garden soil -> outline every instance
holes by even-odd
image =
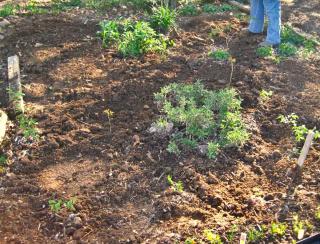
[[[314,212],[320,201],[320,143],[314,143],[301,171],[295,168],[297,157],[293,154],[295,143],[289,128],[278,123],[277,117],[281,114],[296,113],[308,128],[320,127],[320,60],[289,58],[276,65],[272,60],[258,58],[255,52],[258,43],[263,40],[263,36],[250,36],[245,32],[246,22],[237,20],[234,16],[212,16],[203,14],[195,17],[184,17],[179,19],[179,28],[171,35],[176,44],[166,56],[150,54],[137,59],[125,59],[119,56],[115,49],[103,49],[97,34],[99,20],[105,17],[82,9],[56,15],[27,16],[9,19],[12,25],[0,51],[2,81],[6,79],[6,58],[17,53],[20,60],[24,97],[28,114],[37,120],[41,138],[38,142],[31,143],[22,139],[21,133],[13,122],[9,124],[7,138],[1,150],[9,157],[10,161],[7,171],[0,176],[0,243],[182,243],[188,237],[201,238],[204,229],[213,229],[224,238],[233,224],[239,226],[239,231],[245,232],[248,228],[277,221],[291,221],[293,214],[298,214],[303,219],[308,219],[319,232],[320,225],[314,218]],[[235,88],[242,99],[243,117],[248,125],[250,140],[241,148],[229,148],[222,151],[215,160],[210,160],[194,151],[186,152],[177,157],[165,151],[169,138],[159,138],[148,132],[150,126],[160,115],[152,95],[162,87],[173,82],[190,83],[201,79],[208,89],[218,89],[230,86]],[[230,64],[209,59],[207,53],[214,48],[227,46],[224,35],[212,39],[209,34],[214,25],[222,27],[231,24],[232,29],[228,43],[232,55],[236,60],[232,77]],[[51,212],[47,202],[51,199],[70,199],[76,198],[75,215],[71,216],[65,207],[57,215]],[[182,193],[175,192],[168,186],[167,175],[172,175],[173,180],[183,182],[184,189]],[[271,99],[263,104],[259,100],[259,93],[262,89],[274,91]],[[266,240],[265,242],[288,242],[295,237],[289,233],[281,241]],[[106,108],[112,110],[111,129],[105,112]],[[6,110],[5,94],[2,88],[0,101]]]

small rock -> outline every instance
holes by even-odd
[[[169,135],[173,128],[173,123],[168,123],[164,126],[160,126],[155,123],[153,123],[149,129],[149,133],[156,134],[162,136],[164,136]]]
[[[41,47],[44,45],[41,43],[36,43],[35,46],[36,48]]]
[[[10,22],[7,20],[5,19],[1,21],[0,24],[0,28],[4,28],[10,25]]]
[[[75,214],[70,214],[67,219],[66,222],[66,226],[70,226],[76,229],[78,229],[82,227],[82,219],[78,216]]]
[[[261,166],[254,164],[252,167],[252,169],[255,173],[259,175],[263,175],[264,173],[264,171]]]
[[[149,109],[150,107],[148,105],[144,105],[144,109]]]
[[[5,38],[4,35],[0,34],[0,41],[4,39]]]
[[[207,155],[208,149],[208,145],[199,145],[198,147],[200,154],[205,155]]]
[[[217,177],[210,172],[209,171],[207,178],[208,185],[209,184],[217,184],[219,181]]]
[[[218,80],[218,83],[221,84],[226,84],[228,82],[225,80]]]
[[[253,163],[254,161],[254,157],[250,155],[245,155],[244,158],[243,158],[246,163]]]
[[[264,199],[265,201],[269,201],[274,200],[274,195],[270,194],[269,194],[265,196]]]

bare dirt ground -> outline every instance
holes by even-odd
[[[100,40],[96,36],[98,21],[104,17],[89,10],[76,10],[56,15],[29,16],[9,19],[12,26],[4,42],[5,48],[0,49],[1,79],[6,79],[6,58],[17,53],[20,57],[26,104],[30,114],[39,122],[38,127],[41,131],[41,140],[33,145],[23,142],[16,126],[12,124],[6,141],[1,151],[9,155],[11,163],[6,174],[0,175],[0,243],[7,243],[141,243],[166,243],[183,242],[188,236],[200,237],[204,229],[212,228],[224,238],[226,232],[233,224],[237,224],[242,232],[258,224],[269,224],[274,220],[289,221],[295,213],[314,224],[314,232],[319,231],[320,225],[314,218],[314,212],[320,201],[320,144],[315,142],[310,152],[302,172],[294,171],[296,159],[290,157],[294,143],[288,128],[279,124],[276,118],[281,114],[296,113],[309,128],[320,127],[320,60],[287,59],[279,64],[256,57],[255,48],[264,36],[249,36],[242,30],[247,24],[231,16],[217,16],[203,15],[179,19],[179,32],[173,36],[176,43],[167,56],[148,55],[139,59],[123,59],[118,57],[115,50],[101,48]],[[159,114],[153,100],[153,94],[163,86],[172,82],[192,82],[200,78],[208,88],[216,89],[225,87],[230,75],[230,65],[209,59],[206,54],[215,46],[226,46],[223,38],[210,39],[208,34],[213,25],[225,25],[232,22],[234,36],[229,44],[232,55],[236,58],[235,70],[231,85],[237,89],[243,101],[243,112],[251,133],[251,140],[241,148],[224,150],[214,161],[192,152],[177,157],[165,151],[169,139],[156,138],[146,131]],[[70,213],[64,210],[58,214],[53,214],[48,207],[48,200],[54,198],[68,199],[76,196],[76,213],[80,218],[80,224],[70,226],[68,218]],[[183,181],[185,191],[180,194],[169,189],[166,179],[167,174]],[[260,89],[273,90],[274,94],[267,104],[258,103]],[[107,107],[115,112],[110,133],[107,119],[103,112]],[[290,242],[294,235],[290,232],[281,240],[264,239],[265,243]],[[109,12],[109,17],[116,13]]]

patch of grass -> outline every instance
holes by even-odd
[[[160,92],[155,94],[155,99],[160,110],[165,115],[160,119],[164,119],[169,123],[174,124],[174,133],[171,134],[171,140],[168,148],[171,153],[180,152],[180,148],[185,148],[185,144],[190,144],[194,148],[200,145],[208,145],[208,156],[213,159],[217,154],[219,149],[225,147],[242,145],[248,139],[249,135],[246,130],[241,117],[241,100],[237,98],[237,92],[233,89],[225,89],[218,91],[210,91],[205,89],[202,83],[199,81],[193,84],[181,84],[173,83],[162,88]],[[183,137],[189,143],[180,143]]]
[[[279,47],[279,54],[282,56],[287,57],[296,55],[298,51],[298,49],[294,44],[288,43],[281,43]]]
[[[271,223],[271,225],[270,234],[275,236],[279,236],[281,237],[285,235],[287,228],[287,224],[283,223],[276,223],[275,222]]]
[[[223,244],[223,243],[219,234],[214,233],[210,230],[204,230],[204,233],[203,234],[206,240],[211,244]]]
[[[209,53],[209,57],[211,57],[215,59],[216,60],[221,61],[225,61],[229,59],[230,55],[230,53],[229,52],[225,50],[219,49],[220,50],[213,51]]]
[[[151,16],[150,17],[150,23],[151,27],[159,32],[167,32],[171,29],[174,28],[176,19],[176,14],[175,10],[172,10],[168,7],[164,6],[161,6],[153,8],[153,12]]]
[[[202,8],[204,12],[212,14],[222,13],[227,12],[229,12],[236,9],[232,6],[228,4],[217,5],[213,4],[204,4]]]
[[[257,55],[260,57],[271,57],[273,54],[273,48],[271,47],[258,47],[256,51]]]
[[[265,238],[265,229],[263,228],[260,229],[253,228],[249,229],[249,230],[247,234],[248,234],[247,236],[249,244],[250,243],[257,243]]]
[[[198,9],[196,5],[192,3],[187,3],[189,4],[184,5],[181,7],[180,7],[178,11],[179,15],[184,16],[195,16],[199,14],[199,13]]]
[[[178,181],[178,182],[173,181],[171,175],[168,175],[167,178],[168,183],[172,188],[174,191],[182,193],[180,192],[183,192],[183,185],[182,181]]]

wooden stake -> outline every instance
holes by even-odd
[[[17,55],[9,57],[8,58],[8,71],[9,91],[9,100],[11,105],[13,106],[14,114],[24,113],[24,106],[22,90],[20,72],[19,63],[19,59]]]
[[[8,118],[5,112],[1,110],[0,111],[0,146],[5,136],[6,130],[6,125]]]
[[[303,147],[298,160],[297,163],[297,165],[301,168],[303,165],[309,151],[310,147],[312,143],[313,138],[315,134],[313,131],[309,131],[309,132],[307,136]]]
[[[248,13],[246,14],[250,14],[250,7],[247,5],[245,5],[233,0],[229,0],[228,2],[229,4],[234,6],[238,8],[243,12]]]

